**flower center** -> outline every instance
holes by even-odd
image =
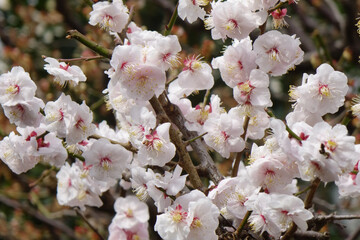
[[[172,220],[177,223],[179,223],[183,221],[187,218],[187,215],[188,213],[182,210],[182,206],[181,205],[177,205],[176,209],[174,210],[170,213],[172,217]]]
[[[266,52],[269,56],[270,59],[274,61],[279,61],[279,52],[277,48],[275,47],[272,48]]]
[[[62,69],[66,71],[67,71],[70,65],[68,64],[67,64],[64,66],[60,64],[59,66],[61,70]]]
[[[231,31],[235,29],[236,28],[238,28],[238,24],[236,20],[232,19],[231,19],[229,20],[228,21],[226,25],[225,24],[225,29],[229,31]]]
[[[318,90],[320,95],[324,97],[329,97],[330,95],[330,90],[328,86],[329,85],[327,85],[323,84],[325,85],[320,85],[319,90]]]
[[[19,85],[16,84],[14,85],[9,86],[6,90],[6,94],[18,94],[20,92],[20,88]]]
[[[102,28],[104,29],[112,27],[114,24],[113,17],[109,15],[106,14],[103,18],[101,25],[100,23],[101,27]]]
[[[112,163],[111,159],[108,158],[108,157],[104,157],[100,159],[100,165],[104,170],[108,171],[111,167],[111,163]]]
[[[159,152],[161,149],[163,145],[163,141],[161,140],[157,134],[156,130],[151,133],[153,134],[149,134],[145,136],[146,140],[142,143],[146,146],[152,150],[153,149]]]
[[[325,142],[325,147],[332,152],[334,152],[337,147],[337,143],[335,141],[331,140]]]
[[[194,218],[191,224],[191,228],[198,228],[202,227],[202,224],[199,218],[198,217],[194,217]]]

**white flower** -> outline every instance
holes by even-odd
[[[293,221],[301,231],[306,231],[308,227],[306,221],[313,218],[313,214],[308,210],[304,209],[304,202],[299,198],[292,195],[282,194],[271,194],[271,207],[274,211],[273,212],[275,216],[273,216],[276,220],[277,225],[281,228],[282,231],[286,231],[290,226]]]
[[[26,101],[33,99],[35,95],[36,87],[35,83],[31,80],[30,75],[21,67],[13,67],[10,72],[0,75],[0,104],[4,106],[13,106]]]
[[[121,76],[120,80],[123,92],[125,96],[133,99],[139,101],[146,101],[151,99],[154,95],[158,96],[165,90],[165,86],[166,78],[165,72],[158,67],[153,65],[141,64],[137,65],[130,65],[125,69],[125,73]]]
[[[205,239],[209,239],[213,240],[217,238],[215,231],[218,225],[219,210],[203,193],[198,190],[193,190],[191,192],[181,196],[176,199],[173,205],[168,208],[165,213],[157,216],[157,220],[154,228],[164,240],[179,240],[186,239],[190,240]]]
[[[169,133],[170,123],[165,123],[160,125],[154,130],[150,131],[150,133],[146,134],[142,143],[142,146],[140,146],[137,157],[137,161],[143,165],[154,165],[162,167],[174,157],[176,149],[174,144],[170,142]]]
[[[347,136],[348,132],[344,125],[338,124],[332,127],[326,122],[321,122],[316,124],[315,124],[309,137],[303,144],[303,148],[300,152],[303,160],[299,162],[301,177],[306,180],[312,179],[316,176],[320,178],[322,181],[326,182],[338,180],[338,175],[344,172],[350,172],[358,159],[355,150],[355,137],[351,136]]]
[[[234,107],[229,110],[229,115],[233,117],[235,119],[242,119],[246,116],[250,117],[246,136],[246,138],[256,139],[260,139],[264,137],[265,131],[269,126],[270,121],[268,115],[263,108],[249,107],[248,105],[244,105],[242,106]]]
[[[115,86],[121,77],[121,75],[125,73],[126,68],[132,65],[141,63],[142,55],[142,50],[140,46],[134,45],[117,45],[114,50],[110,61],[111,69],[106,72],[113,82],[114,83],[109,83],[109,87],[110,85]]]
[[[27,153],[27,151],[32,151],[34,143],[30,142],[26,142],[23,137],[18,136],[13,132],[12,132],[0,142],[0,158],[14,173],[19,174],[27,171],[31,169],[38,163],[39,159],[40,158],[32,157],[23,158],[22,155]]]
[[[261,70],[274,76],[280,76],[286,73],[286,72],[302,62],[304,53],[299,46],[300,44],[299,39],[295,39],[295,35],[291,36],[283,34],[276,30],[272,30],[267,32],[256,39],[253,46],[257,56],[256,62]]]
[[[184,62],[185,67],[184,67],[182,72],[178,75],[178,83],[180,87],[186,88],[190,88],[194,90],[198,90],[211,89],[214,84],[214,79],[212,75],[212,70],[208,63],[201,61],[199,57],[194,57],[193,55],[193,57],[186,59]]]
[[[267,17],[266,11],[261,11],[255,12],[247,6],[245,5],[243,1],[233,0],[226,1],[214,1],[211,3],[212,7],[212,11],[205,21],[204,20],[206,29],[211,29],[211,35],[214,40],[220,39],[225,40],[227,37],[240,40],[247,37],[253,30],[264,23]],[[238,11],[239,8],[242,11]]]
[[[70,65],[63,62],[59,63],[56,59],[48,57],[43,60],[49,64],[44,65],[44,68],[47,72],[55,77],[54,81],[61,86],[63,86],[68,82],[69,82],[74,86],[78,85],[79,82],[84,82],[86,81],[86,77],[80,68],[80,67],[73,65],[75,66],[70,66]]]
[[[231,46],[228,46],[224,52],[223,56],[218,57],[213,59],[211,63],[213,68],[219,68],[223,81],[230,87],[234,87],[241,82],[245,82],[249,78],[251,70],[255,69],[257,66],[255,62],[256,56],[255,52],[252,49],[252,44],[249,36],[240,41],[234,40]]]
[[[250,177],[247,172],[247,169],[242,174],[235,178],[228,178],[220,181],[217,187],[210,191],[208,197],[212,199],[213,203],[217,205],[222,215],[227,218],[234,218],[242,219],[245,215],[248,209],[245,207],[245,203],[251,195],[256,194],[260,191],[260,187],[253,184],[253,181],[247,181]]]
[[[68,154],[65,148],[64,148],[62,140],[56,137],[55,133],[51,132],[50,132],[43,138],[37,138],[37,142],[38,144],[37,149],[37,153],[42,161],[50,164],[59,168],[64,165],[65,162],[68,156]]]
[[[214,240],[219,239],[215,232],[216,228],[217,228],[219,223],[218,218],[220,213],[218,208],[212,203],[210,199],[206,198],[200,198],[199,200],[195,201],[189,203],[188,208],[189,212],[188,216],[192,221],[190,226],[190,230],[189,234],[186,239],[189,240],[194,240],[203,239]]]
[[[185,125],[188,129],[192,131],[196,131],[200,134],[204,133],[203,128],[204,124],[208,119],[212,118],[216,118],[220,116],[220,114],[225,113],[225,109],[221,106],[221,100],[218,95],[213,95],[210,97],[210,101],[209,105],[203,106],[198,105],[193,108],[189,109],[189,111],[183,116],[186,118],[187,122],[185,122]]]
[[[81,105],[75,104],[71,104],[71,105],[68,111],[73,113],[68,123],[66,123],[67,127],[66,136],[66,141],[68,145],[74,144],[86,139],[89,136],[95,132],[95,127],[92,123],[93,116],[91,111],[84,101]]]
[[[109,235],[108,240],[149,240],[148,226],[148,222],[144,223],[140,223],[135,226],[134,227],[125,229],[121,228],[117,225],[118,221],[113,221],[117,218],[113,218],[112,222],[109,226]]]
[[[16,125],[20,127],[25,127],[29,126],[38,127],[40,124],[44,119],[43,115],[40,112],[40,108],[44,107],[44,101],[38,98],[34,97],[33,98],[26,101],[18,102],[17,104],[9,106],[7,105],[3,105],[4,112],[5,116],[9,119],[10,123],[14,123]]]
[[[272,103],[270,99],[270,92],[268,87],[269,83],[269,78],[267,74],[262,71],[254,68],[251,72],[248,80],[243,82],[238,83],[236,87],[234,87],[234,97],[237,102],[241,105],[249,105],[263,108],[272,106]]]
[[[65,119],[69,119],[71,114],[70,115],[69,108],[72,103],[70,96],[66,95],[63,92],[60,97],[55,101],[50,101],[46,103],[44,111],[45,113],[45,121],[47,125],[47,130],[56,132],[57,136],[63,138],[66,136],[66,123]]]
[[[193,23],[195,21],[199,18],[203,20],[206,13],[204,9],[200,7],[209,4],[209,0],[180,0],[179,3],[178,9],[178,13],[179,17],[183,20],[186,18],[189,23]]]
[[[303,83],[301,86],[294,88],[290,90],[290,96],[296,101],[296,105],[312,113],[322,116],[328,113],[333,113],[337,112],[339,108],[343,105],[345,100],[345,96],[348,90],[347,79],[346,75],[342,72],[336,71],[328,64],[323,64],[318,67],[315,75],[311,74],[311,75],[304,74],[303,79]]]
[[[149,48],[147,52],[145,57],[148,64],[152,64],[159,67],[164,71],[165,71],[172,67],[177,65],[179,62],[179,57],[178,55],[181,50],[181,47],[177,35],[170,35],[165,37],[164,36],[156,38],[155,41],[151,41],[149,44]]]
[[[124,28],[126,24],[129,17],[128,11],[127,7],[123,4],[122,0],[115,0],[111,3],[105,1],[101,1],[93,4],[93,10],[90,14],[89,24],[94,26],[99,24],[101,28],[116,32],[121,32]]]
[[[188,218],[188,212],[179,204],[174,207],[169,207],[166,212],[162,214],[157,216],[157,219],[154,228],[164,240],[185,240],[188,235],[190,231],[190,226],[192,222],[192,219]]]
[[[219,116],[220,117],[208,119],[205,123],[203,129],[205,132],[209,132],[204,137],[205,143],[212,148],[218,152],[225,158],[227,158],[230,156],[230,152],[240,152],[244,149],[245,145],[244,140],[240,137],[243,132],[242,124],[242,120],[233,119],[226,113],[224,113]]]
[[[116,210],[116,215],[113,220],[119,228],[128,229],[135,227],[137,224],[142,223],[146,223],[149,219],[149,212],[148,207],[145,203],[140,201],[137,197],[133,196],[129,196],[125,198],[120,197],[116,199],[114,206],[115,212]]]
[[[85,210],[85,205],[99,207],[103,204],[99,196],[101,194],[100,187],[88,174],[88,167],[84,165],[80,162],[73,163],[71,167],[67,161],[56,175],[58,180],[57,191],[57,199],[60,205],[64,205],[72,207],[79,207],[83,210]]]
[[[348,173],[345,173],[339,176],[339,178],[335,183],[338,187],[340,196],[343,197],[348,197],[348,196],[352,197],[356,197],[360,196],[360,176],[358,167],[359,163],[359,160],[355,165],[352,171]],[[359,153],[360,147],[359,148],[360,145],[356,145],[356,152]]]
[[[119,145],[111,144],[108,140],[101,138],[92,144],[90,148],[83,153],[83,157],[85,158],[86,165],[91,166],[89,174],[98,180],[103,181],[107,181],[110,179],[120,179],[124,170],[130,162],[132,158],[132,154],[126,149]]]

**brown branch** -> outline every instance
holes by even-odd
[[[23,211],[29,215],[37,219],[47,225],[53,228],[55,228],[59,230],[65,234],[72,239],[76,239],[76,236],[74,231],[66,225],[60,221],[48,218],[39,212],[29,206],[29,205],[21,203],[15,200],[8,198],[3,195],[0,195],[0,202],[5,205],[15,209],[19,209]]]
[[[294,234],[295,239],[307,239],[324,240],[329,240],[330,238],[329,233],[321,233],[314,231],[308,231],[304,232],[298,231]]]
[[[360,219],[360,215],[339,215],[332,214],[328,215],[320,215],[313,218],[314,221],[328,221],[343,220],[347,220]]]
[[[183,168],[189,175],[190,181],[194,188],[204,191],[203,184],[195,167],[193,164],[189,154],[184,143],[181,138],[180,133],[179,129],[178,131],[172,124],[169,131],[170,137],[172,141],[176,147],[178,155],[180,159],[179,163]],[[149,101],[156,113],[158,121],[162,123],[168,122],[172,123],[171,122],[160,102],[155,95],[149,100]]]
[[[207,172],[210,179],[217,185],[223,178],[222,174],[219,171],[201,139],[196,140],[190,143],[190,144],[199,159],[200,165],[197,166],[197,168],[204,172]],[[186,121],[180,109],[175,105],[169,102],[166,98],[165,93],[160,95],[159,99],[163,107],[171,121],[176,125],[183,135],[185,139],[193,139],[198,136],[196,132],[189,131],[185,126]]]
[[[321,181],[319,178],[315,178],[312,182],[310,188],[310,189],[307,194],[306,198],[304,201],[304,205],[305,209],[307,209],[311,208],[313,199],[316,191]],[[290,237],[294,235],[297,229],[297,226],[293,221],[290,227],[286,232],[281,239],[282,240],[286,240],[290,239]]]

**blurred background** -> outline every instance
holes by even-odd
[[[65,59],[96,55],[73,39],[66,39],[66,31],[76,29],[94,41],[112,50],[115,45],[113,37],[101,29],[88,24],[89,14],[92,9],[92,0],[0,0],[0,74],[7,72],[14,66],[22,66],[38,86],[37,95],[45,101],[55,100],[63,92],[71,95],[74,100],[81,103],[84,99],[94,112],[94,121],[98,123],[105,119],[114,127],[115,120],[111,111],[107,111],[101,91],[107,86],[108,78],[103,72],[109,68],[109,60],[81,61],[74,63],[81,67],[87,77],[87,82],[75,87],[68,86],[61,88],[53,83],[53,77],[48,75],[44,68],[43,56]],[[342,71],[348,76],[351,88],[348,96],[349,100],[359,92],[360,78],[359,58],[360,52],[360,40],[357,25],[360,9],[360,0],[301,0],[296,4],[289,5],[286,20],[290,26],[279,31],[292,35],[296,34],[302,43],[301,47],[305,53],[304,62],[284,76],[271,79],[271,88],[274,105],[272,109],[276,116],[282,120],[291,109],[288,96],[289,85],[299,85],[303,73],[314,73],[316,67],[325,62],[331,63],[336,69]],[[49,171],[49,166],[39,165],[26,174],[17,175],[13,173],[0,160],[0,239],[99,239],[86,222],[89,221],[103,236],[107,237],[107,228],[114,213],[112,204],[117,193],[103,195],[104,206],[100,209],[89,208],[85,213],[86,220],[70,208],[60,206],[56,200],[56,171]],[[210,37],[210,31],[205,30],[202,21],[198,21],[191,25],[178,19],[171,33],[178,36],[183,49],[181,55],[183,59],[188,56],[201,54],[208,63],[212,58],[220,55],[224,45],[230,45],[231,41],[213,41]],[[126,4],[134,9],[133,21],[147,29],[163,32],[175,8],[176,0],[127,0]],[[315,201],[316,211],[354,214],[359,213],[360,199],[338,199],[337,189],[333,184],[329,184],[319,192]],[[330,231],[334,239],[346,239],[359,231],[360,220],[350,220],[327,225],[322,231]],[[232,97],[232,90],[221,81],[219,71],[214,71],[216,84],[212,92],[220,96],[226,109],[237,104]],[[16,128],[0,113],[0,134],[3,138]],[[360,122],[354,119],[349,126],[349,131],[359,139]],[[229,167],[229,162],[220,160],[219,167],[225,173]],[[191,97],[194,103],[200,101],[205,93],[200,93]],[[327,116],[328,121],[336,121],[345,109],[341,109],[339,116]],[[274,27],[270,16],[265,29],[269,30]],[[250,35],[253,40],[260,34],[257,30]],[[47,177],[36,183],[44,173]],[[155,234],[151,239],[157,239]],[[177,71],[182,70],[180,65]]]

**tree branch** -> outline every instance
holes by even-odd
[[[73,38],[80,42],[92,50],[100,55],[110,59],[113,51],[101,46],[95,42],[90,40],[87,38],[82,34],[76,30],[70,30],[66,33],[69,34],[65,37],[69,39]]]
[[[181,133],[171,125],[169,132],[170,133],[170,137],[176,148],[180,159],[179,163],[189,175],[190,181],[195,188],[204,191],[202,182],[194,165],[193,164],[185,145],[180,136]],[[162,123],[171,122],[160,102],[155,95],[149,100],[149,101],[156,113],[158,120]]]
[[[201,139],[196,140],[189,143],[200,160],[200,165],[196,167],[208,173],[209,178],[217,185],[223,178],[222,174],[220,173],[213,160],[209,154]],[[169,102],[166,98],[164,93],[160,95],[159,100],[171,121],[176,125],[183,135],[187,140],[196,138],[198,136],[196,132],[189,131],[185,126],[186,121],[180,109],[175,105]]]

